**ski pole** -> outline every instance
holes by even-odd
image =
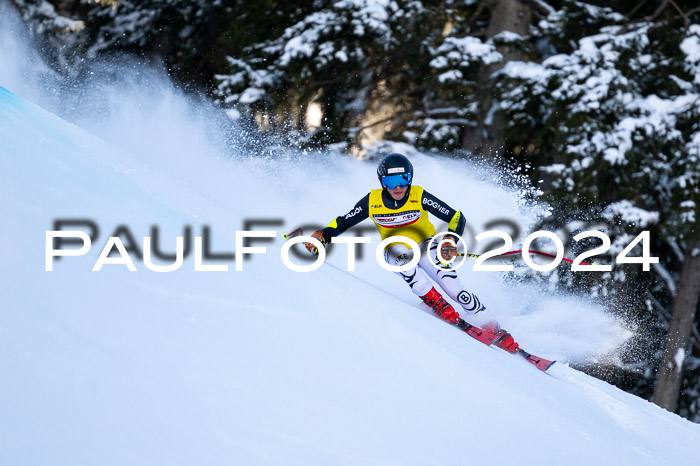
[[[556,256],[551,254],[539,251],[533,250],[528,250],[527,252],[532,254],[536,254],[552,258],[556,258]],[[495,257],[515,254],[522,253],[522,250],[516,250],[510,251],[492,257]],[[469,257],[478,258],[483,254],[468,254],[460,253],[456,256],[465,257]],[[566,258],[562,258],[562,260],[573,264],[573,260]],[[593,264],[581,262],[580,265],[591,265]]]
[[[286,239],[288,239],[292,237],[297,236],[297,232],[300,236],[303,236],[303,232],[301,228],[297,228],[297,229],[289,233],[285,234],[283,234],[283,238]]]
[[[287,234],[283,234],[283,238],[286,239],[299,235],[303,236],[303,230],[300,228],[298,228]],[[532,250],[528,250],[527,252],[532,254],[536,254],[552,258],[556,258],[556,256],[551,254],[540,251]],[[457,256],[462,257],[466,257],[477,258],[482,256],[482,254],[472,254],[458,253]],[[510,255],[522,253],[522,250],[513,250],[498,255],[493,257]],[[573,264],[573,260],[566,258],[562,258],[562,260]],[[591,265],[593,264],[582,262],[581,261],[580,265]]]

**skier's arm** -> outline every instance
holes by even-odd
[[[423,194],[422,204],[424,209],[441,220],[448,223],[448,231],[452,232],[460,236],[463,234],[467,222],[461,212],[455,210],[439,199],[426,191]]]
[[[322,235],[326,243],[330,241],[331,238],[342,234],[350,228],[356,225],[369,217],[369,193],[356,203],[356,205],[347,214],[336,217],[329,225],[322,230]]]

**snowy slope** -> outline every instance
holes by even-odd
[[[373,165],[339,158],[310,176],[309,162],[297,157],[272,161],[226,160],[207,156],[206,138],[183,138],[196,149],[174,147],[152,159],[101,140],[4,89],[0,89],[0,192],[2,220],[0,235],[0,374],[0,464],[491,464],[495,454],[521,464],[692,464],[700,454],[700,427],[560,363],[544,375],[517,358],[477,343],[423,311],[402,281],[369,260],[361,261],[355,274],[327,266],[308,274],[289,271],[280,262],[281,234],[302,222],[324,222],[352,206],[374,184]],[[573,298],[539,298],[535,289],[503,290],[497,277],[465,271],[461,275],[530,351],[567,360],[591,356],[624,338],[605,313]],[[90,272],[109,233],[124,224],[140,240],[154,223],[161,228],[161,249],[170,252],[186,224],[200,237],[203,224],[212,227],[214,252],[233,252],[244,218],[284,218],[277,241],[235,273],[232,261],[227,272],[195,272],[191,255],[176,273],[153,273],[136,260],[137,273],[115,264]],[[464,185],[435,190],[453,204],[480,195],[480,204],[459,206],[474,216],[522,214],[513,193],[470,177],[469,165],[416,157],[417,182],[427,185],[432,176],[464,176]],[[90,218],[100,225],[100,236],[88,256],[58,260],[53,272],[44,271],[44,236],[57,218]],[[126,140],[139,141],[138,126],[148,133],[149,118],[131,115],[132,132],[119,128]],[[173,109],[154,105],[147,114],[155,120]],[[329,259],[343,269],[344,253]],[[332,192],[333,202],[318,202]]]

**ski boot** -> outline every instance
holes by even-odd
[[[518,353],[520,350],[519,345],[513,338],[510,333],[500,328],[500,324],[494,322],[486,324],[482,328],[482,329],[493,334],[498,338],[492,344],[510,353]]]
[[[439,292],[434,287],[427,293],[420,297],[426,305],[427,305],[442,319],[450,323],[456,324],[460,322],[461,320],[459,315],[449,303],[445,301]]]

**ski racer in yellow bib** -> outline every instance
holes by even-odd
[[[516,353],[519,347],[510,334],[502,329],[491,312],[487,310],[478,298],[463,286],[455,270],[449,265],[445,266],[438,256],[438,243],[442,244],[440,255],[446,263],[457,255],[456,242],[464,230],[466,222],[461,212],[456,211],[439,199],[418,186],[412,185],[413,165],[403,154],[394,153],[382,158],[376,173],[383,188],[373,190],[361,199],[349,213],[337,217],[327,227],[311,234],[323,244],[330,242],[332,237],[338,236],[367,218],[371,218],[383,239],[398,236],[410,238],[418,244],[420,251],[420,258],[416,266],[403,272],[397,272],[417,295],[441,318],[453,324],[460,324],[461,316],[433,286],[433,281],[439,284],[449,297],[460,304],[464,318],[467,322],[497,335],[496,345],[510,352]],[[394,242],[385,248],[385,259],[390,265],[401,266],[409,264],[415,253],[408,244]],[[431,241],[437,232],[429,217],[430,213],[448,224],[448,232],[442,241]],[[307,249],[317,255],[315,245],[306,242]]]

